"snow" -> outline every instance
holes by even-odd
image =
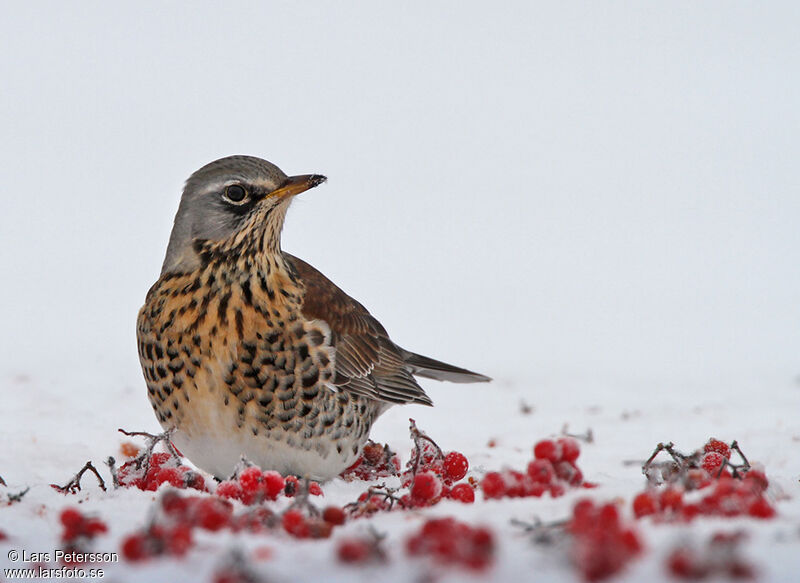
[[[468,455],[474,475],[508,465],[522,469],[536,440],[561,431],[593,431],[596,442],[585,446],[579,464],[598,489],[549,498],[441,504],[421,512],[382,514],[370,522],[387,535],[388,565],[355,570],[335,563],[333,549],[338,536],[364,531],[365,523],[349,523],[329,541],[299,542],[282,536],[202,535],[186,561],[159,559],[137,567],[124,562],[105,565],[107,581],[206,580],[231,548],[271,547],[273,557],[255,564],[270,581],[417,580],[430,565],[403,556],[403,539],[427,517],[453,514],[466,521],[491,525],[499,537],[499,559],[486,580],[578,581],[564,548],[534,546],[509,519],[563,519],[578,495],[625,502],[645,486],[639,469],[624,460],[644,460],[658,441],[672,440],[683,451],[699,447],[710,436],[739,441],[748,457],[765,465],[779,517],[769,521],[704,518],[687,526],[638,524],[648,549],[617,581],[666,581],[663,558],[676,541],[742,528],[751,536],[742,549],[767,581],[795,581],[800,567],[800,385],[800,274],[798,92],[797,5],[783,1],[760,7],[718,2],[662,6],[610,4],[565,5],[405,4],[388,8],[372,3],[239,6],[226,13],[210,3],[72,8],[19,3],[7,6],[0,28],[6,47],[0,60],[0,150],[4,205],[0,220],[2,334],[0,338],[0,457],[1,495],[31,487],[21,503],[0,508],[0,565],[7,567],[7,550],[51,551],[58,546],[58,512],[68,504],[99,515],[111,526],[93,550],[118,551],[121,537],[146,523],[154,495],[125,489],[101,493],[87,474],[81,494],[63,497],[47,485],[66,482],[85,462],[119,454],[118,429],[157,431],[138,366],[134,338],[135,315],[160,267],[183,179],[200,166],[219,156],[242,152],[267,158],[291,174],[323,172],[330,182],[300,197],[289,212],[283,247],[316,266],[369,308],[403,347],[494,376],[492,385],[424,384],[436,407],[393,407],[375,426],[372,437],[409,457],[408,417],[446,447]],[[326,503],[352,502],[365,485],[337,481],[325,486]],[[464,581],[464,572],[446,571],[442,580]],[[520,414],[521,400],[535,407],[531,415]]]

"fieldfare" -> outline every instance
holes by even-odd
[[[281,232],[287,210],[294,196],[326,181],[322,175],[288,176],[271,163],[255,157],[232,156],[209,163],[186,181],[160,276],[148,293],[137,323],[138,351],[152,406],[163,428],[174,430],[172,441],[194,464],[222,479],[230,476],[242,456],[264,469],[322,480],[334,477],[356,460],[375,420],[393,404],[414,403],[433,404],[413,376],[463,383],[489,381],[488,377],[407,351],[392,342],[383,326],[368,311],[308,263],[281,250]]]

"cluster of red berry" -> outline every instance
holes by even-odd
[[[296,538],[328,538],[335,527],[345,523],[345,512],[340,508],[333,506],[326,508],[319,516],[307,501],[304,505],[308,510],[307,515],[299,508],[303,505],[292,506],[279,516],[264,506],[249,507],[235,515],[233,502],[214,496],[183,496],[178,490],[167,490],[160,497],[156,514],[148,527],[125,537],[122,547],[123,554],[128,560],[135,561],[161,555],[173,555],[180,556],[186,553],[192,545],[192,533],[194,529],[217,531],[224,529],[234,531],[264,532],[279,527]]]
[[[403,485],[409,487],[409,493],[401,498],[406,507],[415,507],[432,506],[443,498],[447,498],[465,503],[473,503],[475,498],[474,490],[471,484],[467,482],[454,484],[466,476],[469,466],[468,460],[462,453],[454,451],[443,454],[440,449],[439,455],[433,456],[426,453],[421,456],[421,461],[416,468],[407,470],[404,476]]]
[[[733,516],[747,515],[759,518],[772,518],[776,512],[765,497],[768,481],[763,470],[750,465],[735,442],[730,446],[712,437],[702,449],[689,455],[678,453],[671,444],[660,445],[642,469],[649,479],[649,487],[633,499],[633,512],[638,517],[654,515],[661,520],[690,520],[698,515]],[[655,456],[663,450],[671,455],[671,460],[663,464],[655,464]],[[742,457],[743,464],[733,465],[730,460],[733,450]]]
[[[334,528],[347,522],[344,510],[335,506],[328,506],[319,515],[315,510],[305,514],[298,508],[290,508],[282,514],[281,523],[285,531],[296,538],[309,538],[313,539],[328,538]]]
[[[582,499],[574,506],[572,518],[567,525],[567,530],[572,536],[572,560],[588,581],[597,581],[608,577],[620,571],[642,551],[642,545],[634,529],[621,523],[618,507],[613,502],[597,505],[592,500]]]
[[[400,499],[404,507],[418,507],[431,506],[437,503],[444,497],[466,503],[474,503],[474,490],[469,482],[456,483],[465,477],[469,468],[469,462],[462,453],[455,451],[445,453],[434,440],[417,428],[415,421],[410,418],[410,432],[414,445],[405,472],[401,475],[403,487],[409,487],[409,492]]]
[[[415,421],[410,419],[410,431],[414,446],[405,470],[401,476],[402,488],[408,488],[407,492],[399,494],[397,489],[370,488],[359,496],[357,501],[346,506],[351,517],[370,516],[376,512],[390,510],[396,506],[405,509],[432,506],[445,498],[467,503],[474,503],[475,496],[471,478],[468,482],[455,483],[466,477],[469,466],[468,460],[462,453],[455,451],[445,453],[434,440],[417,428]],[[399,465],[395,454],[387,453],[388,449],[376,444],[376,448],[369,456],[380,461],[379,467],[394,472]],[[350,473],[350,480],[358,473]],[[374,467],[375,462],[368,462]]]
[[[528,464],[526,473],[510,469],[499,472],[488,472],[480,482],[485,498],[541,496],[548,491],[553,498],[563,495],[568,487],[593,487],[590,483],[584,482],[583,475],[576,462],[580,454],[580,444],[572,437],[563,437],[556,439],[546,439],[534,444],[534,459]]]
[[[155,491],[162,484],[166,483],[176,488],[190,488],[201,491],[206,491],[205,481],[202,475],[181,463],[181,458],[165,452],[155,453],[146,453],[141,456],[127,462],[116,471],[116,483],[123,487],[133,487],[143,490]]]
[[[232,524],[233,506],[229,501],[209,496],[183,496],[174,490],[168,490],[160,497],[157,515],[147,527],[124,538],[122,544],[122,555],[130,561],[137,561],[160,555],[183,556],[192,545],[192,532],[196,527],[211,531],[217,531]]]
[[[348,468],[339,475],[344,481],[362,480],[369,481],[382,478],[400,475],[400,461],[398,456],[391,451],[387,445],[382,445],[369,440],[364,446],[360,457]]]
[[[61,540],[64,545],[65,556],[78,556],[86,552],[88,544],[98,535],[107,532],[107,525],[101,519],[94,517],[86,516],[76,509],[72,508],[66,508],[61,513],[59,518],[63,528],[61,536]]]
[[[288,497],[293,497],[298,489],[298,479],[293,476],[284,477],[276,471],[263,471],[256,466],[249,466],[240,471],[235,478],[221,482],[217,487],[215,492],[219,497],[238,500],[247,505],[257,504],[265,500],[275,500],[282,494]],[[317,496],[323,495],[321,488],[317,482],[309,482],[308,487],[308,493]]]
[[[481,570],[490,566],[494,558],[495,542],[491,531],[483,527],[474,527],[458,521],[451,517],[432,519],[426,521],[419,531],[408,538],[406,542],[406,549],[409,555],[416,556],[427,555],[433,557],[438,563],[459,565],[476,570]]]
[[[741,532],[731,534],[721,533],[714,534],[708,542],[704,552],[699,552],[687,544],[681,545],[673,550],[667,558],[666,565],[668,570],[673,576],[684,579],[698,580],[710,577],[737,579],[751,579],[755,577],[755,570],[751,564],[739,556],[739,546],[745,535]]]

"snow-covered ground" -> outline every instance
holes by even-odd
[[[659,441],[672,440],[683,451],[699,447],[711,436],[738,441],[749,458],[764,463],[778,515],[772,520],[700,518],[685,526],[636,521],[647,549],[618,580],[667,580],[663,559],[676,542],[690,538],[702,543],[712,531],[744,529],[751,536],[741,547],[765,581],[796,581],[800,566],[800,269],[800,208],[797,5],[787,2],[755,7],[742,3],[671,4],[663,7],[596,3],[559,6],[407,3],[389,8],[369,4],[242,5],[222,13],[216,4],[74,7],[8,3],[0,27],[5,48],[0,57],[0,181],[4,194],[0,225],[0,389],[0,497],[31,487],[21,502],[0,508],[0,566],[8,567],[8,551],[51,552],[58,546],[58,511],[75,505],[106,520],[111,530],[93,543],[96,551],[119,551],[120,538],[146,523],[154,495],[132,490],[100,492],[86,475],[83,492],[66,498],[47,485],[66,481],[87,459],[99,466],[123,441],[116,429],[156,431],[136,358],[133,321],[147,289],[157,276],[182,182],[196,168],[217,157],[241,152],[268,158],[292,174],[320,172],[330,183],[299,198],[289,214],[283,247],[315,265],[373,311],[400,345],[494,376],[492,385],[467,386],[424,383],[437,406],[393,408],[377,423],[372,436],[409,458],[409,416],[444,447],[466,453],[475,476],[506,466],[524,469],[535,441],[562,430],[593,431],[595,442],[584,445],[579,466],[599,488],[550,497],[459,504],[447,501],[425,510],[377,515],[370,523],[386,535],[389,563],[356,569],[338,564],[333,551],[340,536],[365,530],[366,521],[353,521],[325,541],[300,541],[281,535],[202,534],[186,559],[104,565],[107,581],[205,581],[231,548],[271,548],[271,557],[253,563],[269,581],[420,580],[431,564],[404,556],[403,541],[428,516],[454,515],[470,523],[489,525],[498,536],[497,564],[482,577],[498,581],[577,581],[565,548],[533,545],[509,519],[564,519],[578,496],[618,501],[629,519],[631,498],[645,486],[637,465]],[[325,485],[325,504],[352,502],[365,485],[338,481]],[[443,579],[457,581],[471,575],[447,569]]]

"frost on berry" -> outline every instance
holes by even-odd
[[[750,464],[735,441],[730,446],[712,438],[700,449],[688,455],[677,451],[672,443],[658,445],[642,469],[648,480],[648,489],[636,496],[633,501],[633,510],[636,517],[653,516],[658,520],[688,521],[702,515],[730,517],[747,515],[755,518],[766,519],[775,516],[775,510],[765,496],[768,481],[762,467]],[[657,462],[656,458],[662,451],[670,455],[666,461]],[[740,463],[736,464],[730,460],[733,453],[738,455]]]
[[[416,474],[413,478],[410,493],[412,502],[417,506],[427,506],[436,502],[441,495],[443,486],[441,480],[434,472],[427,471]]]
[[[182,458],[178,452],[171,443],[170,438],[172,430],[156,435],[145,432],[130,432],[120,429],[118,430],[127,436],[144,437],[146,441],[145,447],[141,449],[137,457],[128,461],[120,467],[116,469],[114,457],[109,458],[107,463],[111,471],[115,487],[132,487],[149,491],[155,491],[164,483],[180,489],[190,488],[200,491],[207,491],[205,480],[199,473],[182,463]],[[155,447],[162,443],[166,452],[155,452]],[[127,444],[129,452],[133,451],[133,444]]]
[[[467,458],[459,452],[452,451],[446,454],[443,461],[443,478],[449,483],[455,482],[465,477],[469,468],[469,464]]]
[[[361,480],[370,480],[399,475],[400,467],[400,461],[396,454],[389,449],[388,445],[382,445],[369,440],[364,446],[362,450],[361,455],[350,467],[343,471],[340,477],[346,481]]]
[[[453,500],[468,504],[474,503],[475,499],[475,492],[472,486],[466,483],[456,484],[447,494],[447,497]]]
[[[754,579],[756,572],[751,563],[740,555],[740,546],[744,538],[744,533],[740,531],[732,533],[725,533],[719,532],[711,536],[703,548],[684,542],[673,548],[666,559],[666,569],[674,577],[681,579],[695,580],[713,577],[721,579]]]
[[[731,447],[727,444],[715,438],[710,438],[708,442],[704,445],[703,449],[705,453],[715,452],[727,459],[729,459],[731,455]]]
[[[618,507],[613,502],[598,505],[587,499],[575,503],[572,518],[567,525],[567,530],[572,536],[571,558],[574,563],[587,581],[598,581],[609,577],[623,570],[642,550],[642,545],[635,530],[623,522],[620,516]]]
[[[474,527],[458,521],[451,517],[432,519],[425,522],[421,529],[406,540],[406,552],[412,556],[431,556],[437,563],[457,565],[473,570],[483,570],[490,566],[494,560],[495,546],[494,537],[491,531],[483,527]]]
[[[357,501],[346,505],[344,509],[350,518],[369,516],[376,512],[402,508],[433,506],[443,499],[450,499],[468,503],[474,501],[474,490],[470,484],[454,483],[466,477],[470,463],[462,453],[455,451],[445,453],[434,440],[418,428],[412,418],[410,424],[410,433],[414,446],[404,472],[400,475],[401,488],[392,488],[382,484],[371,487],[359,497]],[[381,474],[372,470],[362,472],[362,468],[399,468],[398,458],[386,447],[369,441],[362,453],[362,458],[342,475],[346,479],[366,478],[371,479]],[[390,475],[399,475],[395,470]]]

